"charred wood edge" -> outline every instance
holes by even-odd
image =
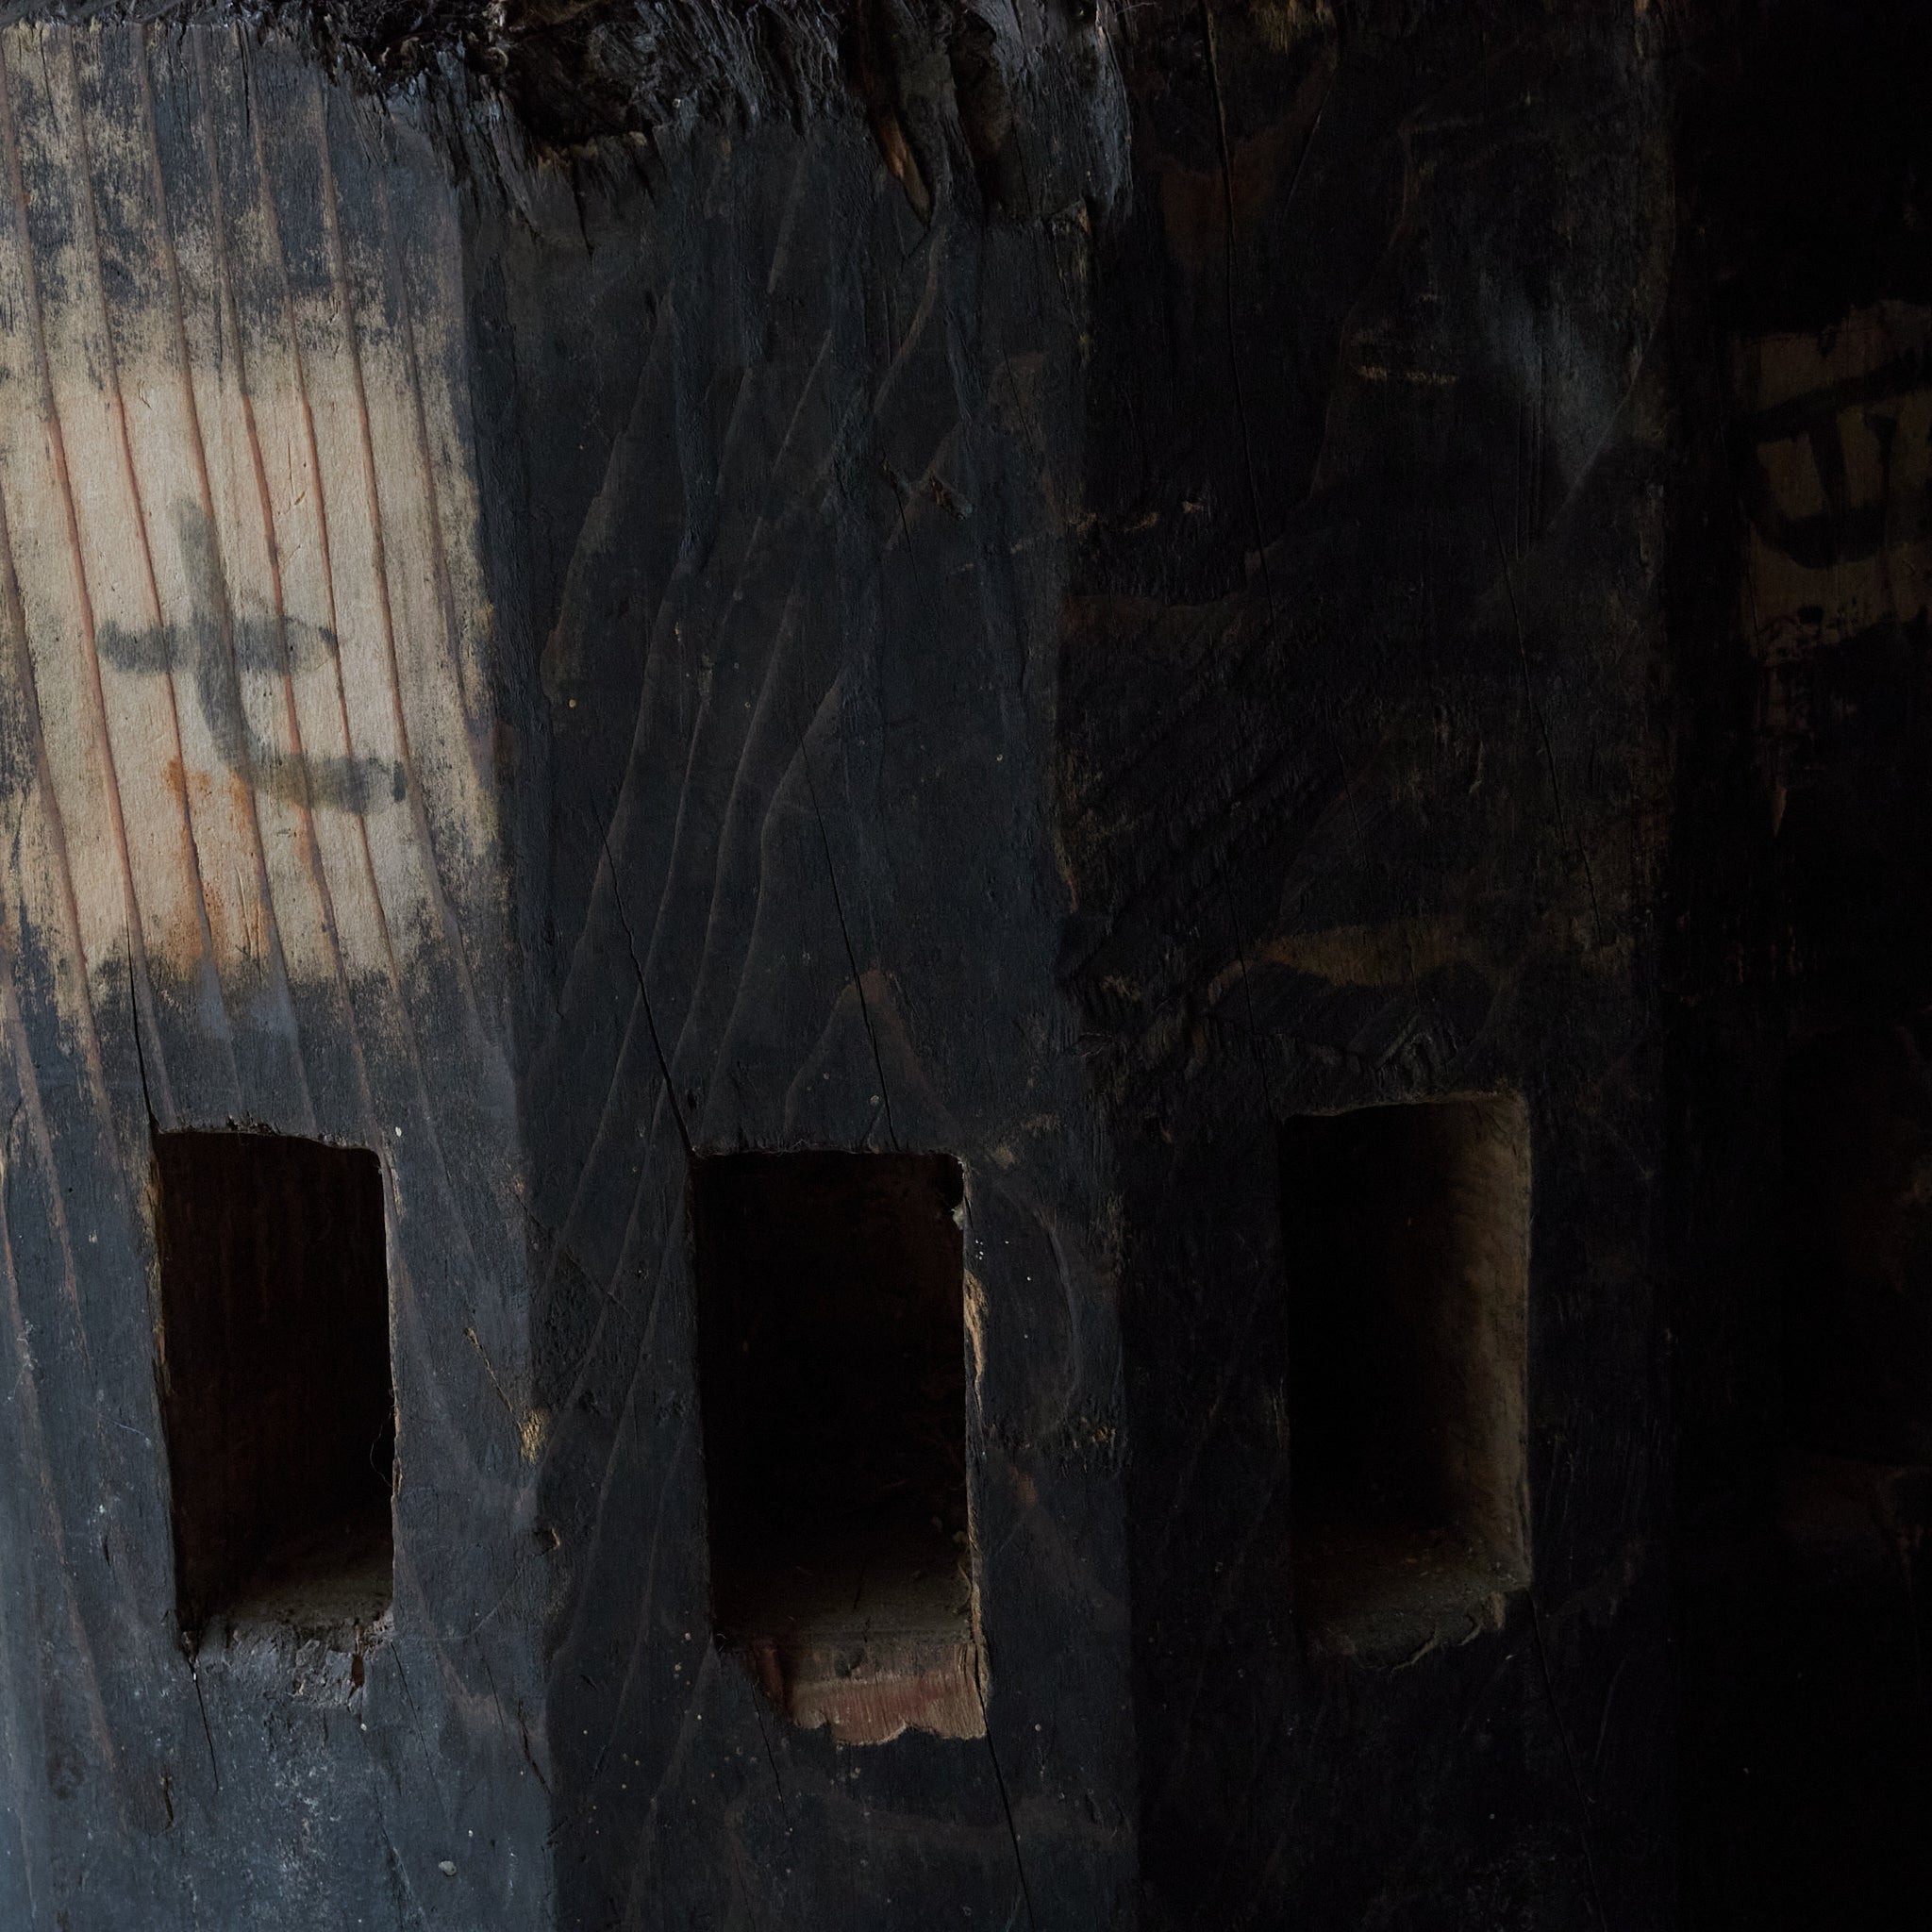
[[[858,108],[921,220],[930,219],[938,178],[952,158],[963,161],[988,211],[1018,213],[1029,196],[1015,128],[1015,92],[1023,75],[1079,82],[1109,50],[1109,8],[1099,0],[0,0],[0,24],[128,22],[167,25],[225,25],[292,41],[330,76],[391,103],[414,97],[506,106],[534,162],[574,157],[613,142],[656,144],[662,132],[706,120],[807,119]]]

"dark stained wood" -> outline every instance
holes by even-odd
[[[0,440],[8,855],[0,927],[8,1025],[3,1263],[10,1385],[29,1392],[7,1425],[6,1728],[12,1835],[0,1888],[9,1924],[192,1924],[276,1915],[316,1924],[420,1923],[424,1894],[479,1924],[544,1896],[542,1787],[519,1710],[541,1709],[532,1608],[542,1589],[519,1502],[534,1485],[522,1306],[501,859],[460,695],[486,683],[479,633],[453,634],[423,528],[437,529],[475,613],[474,465],[451,425],[467,411],[454,206],[425,143],[327,88],[306,63],[231,33],[10,27],[0,49],[0,280],[8,294]],[[191,1656],[177,1620],[164,1440],[152,1135],[255,1125],[380,1151],[399,1417],[393,1630],[370,1644],[312,1641],[290,1624],[210,1624]],[[414,328],[420,394],[398,316]],[[308,1826],[303,1791],[328,1793]]]
[[[1932,159],[1912,92],[1924,34],[1892,0],[1866,8],[212,0],[163,24],[13,10],[0,30],[0,1924],[121,1932],[242,1926],[1618,1928],[1881,1918],[1924,1771],[1925,1362],[1920,1229]],[[944,1439],[895,1674],[872,1625],[802,1648],[734,1596],[705,1276],[721,1230],[693,1214],[692,1168],[780,1157],[958,1162],[944,1332],[915,1407]],[[269,1132],[376,1163],[395,1421],[389,1616],[324,1615],[285,1586],[200,1616],[204,1587],[176,1565],[192,1456],[168,1451],[174,1241],[156,1136]],[[1391,1134],[1389,1202],[1421,1224],[1528,1148],[1485,1391],[1441,1397],[1473,1357],[1445,1343],[1384,1442],[1481,1410],[1492,1591],[1421,1591],[1376,1641],[1324,1607],[1318,1529],[1296,1520],[1339,1391],[1310,1394],[1291,1122],[1509,1098],[1507,1131],[1438,1162],[1429,1134]]]
[[[1081,1924],[1130,1911],[1134,1803],[1118,1454],[1120,1366],[1092,1104],[1055,973],[1063,901],[1050,826],[1051,698],[1062,571],[1054,523],[1071,482],[1079,220],[989,228],[965,206],[924,225],[861,125],[832,121],[705,138],[649,175],[576,200],[554,175],[527,181],[525,223],[479,212],[472,286],[502,423],[483,496],[491,529],[527,531],[532,738],[518,744],[519,868],[531,882],[525,1047],[533,1324],[548,1436],[540,1518],[558,1538],[546,1643],[558,1912],[564,1923],[896,1921],[937,1899],[962,1923]],[[969,1374],[964,1423],[988,1700],[970,1738],[905,1733],[862,1750],[780,1721],[735,1652],[711,1647],[685,1142],[697,1150],[944,1150],[964,1169]]]

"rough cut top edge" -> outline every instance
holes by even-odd
[[[475,97],[503,101],[537,149],[559,153],[613,137],[645,135],[691,113],[807,116],[838,105],[850,89],[841,72],[841,41],[864,0],[0,0],[0,25],[132,22],[175,25],[227,25],[291,42],[336,77],[397,103],[455,85]]]

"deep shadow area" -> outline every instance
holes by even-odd
[[[1672,1188],[1677,1199],[1673,1348],[1683,1924],[1714,1927],[1792,1924],[1917,1925],[1932,1756],[1924,1682],[1926,1538],[1932,1459],[1932,1267],[1925,1177],[1932,1169],[1932,1090],[1926,1080],[1932,785],[1928,785],[1927,422],[1932,416],[1932,132],[1917,104],[1932,52],[1932,14],[1897,0],[1845,10],[1803,0],[1757,0],[1690,75],[1682,104],[1678,383],[1688,430],[1674,658],[1685,670],[1674,852]]]
[[[1511,1096],[1382,1107],[1288,1121],[1280,1135],[1284,1242],[1289,1282],[1290,1411],[1297,1602],[1310,1633],[1355,1646],[1403,1638],[1449,1609],[1476,1607],[1528,1581],[1524,1386],[1529,1202],[1527,1111]]]
[[[195,1632],[215,1613],[325,1628],[373,1622],[389,1605],[391,1575],[391,1493],[396,1431],[390,1362],[384,1210],[379,1165],[372,1152],[259,1133],[175,1132],[155,1137],[162,1309],[160,1385],[172,1483],[177,1609],[183,1629]]]
[[[1776,1322],[1779,1394],[1764,1443],[1758,1502],[1766,1516],[1747,1545],[1756,1564],[1707,1612],[1728,1611],[1723,1687],[1735,1700],[1726,1757],[1707,1768],[1693,1822],[1716,1832],[1690,1843],[1718,1869],[1746,1873],[1745,1908],[1755,1916],[1791,1911],[1790,1923],[1917,1924],[1915,1853],[1932,1800],[1923,1606],[1932,1582],[1932,1101],[1924,1015],[1890,1026],[1868,1020],[1794,1044],[1786,1058],[1779,1202],[1782,1262],[1764,1319]]]
[[[699,1309],[699,1348],[714,1619],[720,1639],[742,1648],[774,1701],[799,1723],[828,1722],[846,1741],[868,1741],[913,1724],[956,1734],[979,1728],[969,1650],[973,1614],[965,1456],[965,1358],[960,1165],[949,1156],[813,1152],[707,1156],[692,1165],[691,1200]],[[838,1686],[874,1684],[868,1710],[854,1712]]]
[[[1913,1024],[1856,1026],[1821,1037],[1790,1054],[1787,1071],[1783,1207],[1785,1228],[1783,1364],[1787,1448],[1878,1463],[1932,1465],[1932,1073],[1924,1057],[1928,1022]]]

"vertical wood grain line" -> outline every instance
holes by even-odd
[[[324,475],[287,260],[274,206],[261,117],[251,105],[248,119],[253,141],[261,212],[280,275],[284,322],[295,372],[315,499],[331,629],[336,628],[335,567],[328,533]],[[366,814],[356,814],[370,892],[403,1030],[408,1040],[411,1072],[425,1127],[445,1200],[473,1268],[481,1269],[466,1220],[457,1203],[429,1092],[416,1024],[378,883]],[[337,697],[345,745],[352,759],[355,752],[340,650],[333,654]],[[391,1279],[392,1321],[415,1307],[407,1269],[397,1268]],[[384,1139],[365,1076],[365,1091],[371,1098],[371,1126],[377,1145]],[[360,1058],[359,1032],[352,1008],[348,1024]],[[321,136],[325,161],[325,129]],[[401,1257],[398,1242],[391,1261]]]
[[[96,1448],[95,1494],[105,1493],[118,1505],[120,1490],[112,1475],[124,1459],[108,1439],[100,1383],[80,1293],[78,1269],[57,1153],[47,1121],[15,985],[17,948],[8,908],[0,900],[0,1015],[14,1061],[20,1111],[24,1112],[44,1172],[47,1213],[61,1253],[62,1295],[72,1311],[81,1375],[76,1400],[87,1410]],[[132,1602],[134,1576],[125,1566],[115,1573],[115,1594],[122,1638],[129,1651],[139,1648],[139,1607]],[[5,1227],[9,1278],[13,1268],[10,1241],[11,1125],[9,1122],[0,1171],[0,1227]],[[63,1577],[72,1576],[63,1562]]]
[[[27,728],[32,738],[36,786],[58,858],[61,899],[73,958],[79,969],[79,1019],[90,1076],[105,1120],[112,1120],[104,1060],[89,985],[89,965],[75,884],[67,831],[43,733],[37,679],[27,638],[24,602],[21,595],[4,492],[0,492],[0,608],[5,614],[7,654],[15,660],[9,668],[27,714]],[[18,862],[18,846],[12,859]]]
[[[345,1036],[353,1052],[364,1118],[373,1134],[377,1125],[374,1098],[343,961],[334,904],[315,828],[312,788],[296,702],[280,552],[232,278],[225,208],[203,35],[188,36],[202,102],[201,129],[210,190],[218,328],[227,334],[233,358],[267,555],[280,655],[284,713],[299,785],[298,810],[304,858],[316,887],[322,926],[341,999]],[[322,512],[318,477],[317,514]]]
[[[425,481],[425,492],[431,531],[434,577],[472,764],[486,794],[494,795],[494,775],[488,759],[478,754],[477,731],[481,723],[468,687],[430,436],[412,305],[402,247],[396,234],[386,173],[375,170],[378,220],[387,244],[403,325],[403,343],[410,385],[419,460]]]
[[[296,382],[309,475],[312,480],[317,531],[331,634],[337,634],[339,622],[335,591],[336,573],[323,467],[305,357],[279,224],[274,203],[270,164],[263,139],[262,121],[250,100],[246,114],[253,143],[258,208],[279,275],[284,324]],[[407,1015],[403,977],[379,885],[366,813],[357,812],[355,816],[372,907],[389,972],[399,1003]],[[345,755],[352,764],[357,757],[354,731],[349,714],[341,649],[332,653],[333,679]],[[371,1125],[380,1140],[379,1124],[373,1108],[373,1087],[364,1082],[372,1102]],[[349,1028],[361,1049],[352,1007]]]
[[[59,1595],[71,1641],[81,1663],[92,1726],[111,1777],[119,1775],[113,1736],[102,1703],[92,1647],[73,1587],[75,1572],[68,1559],[67,1540],[52,1481],[53,1461],[47,1450],[37,1380],[31,1369],[30,1339],[21,1298],[11,1236],[12,1133],[9,1126],[0,1146],[0,1274],[4,1274],[9,1324],[19,1362],[18,1386],[34,1442],[35,1487],[59,1584]],[[0,938],[0,999],[5,1005],[4,1022],[17,1056],[25,1051],[14,988],[12,948]],[[38,1613],[40,1591],[35,1591]]]
[[[79,1290],[78,1275],[52,1137],[47,1126],[30,1047],[13,988],[14,961],[17,954],[9,906],[0,897],[0,968],[4,968],[4,987],[0,987],[0,1002],[4,1002],[6,1031],[15,1058],[21,1107],[49,1176],[48,1215],[57,1234],[62,1258],[62,1294],[74,1315],[83,1381],[92,1399],[99,1384]]]
[[[74,109],[69,134],[72,172],[78,183],[76,201],[82,214],[85,245],[92,261],[108,376],[108,391],[128,491],[132,499],[149,617],[158,637],[166,635],[148,531],[148,520],[127,427],[126,409],[99,239],[92,157],[71,30],[56,29],[55,36],[65,59],[67,84]],[[245,1104],[230,1025],[221,990],[198,848],[188,794],[185,753],[181,732],[178,689],[170,652],[163,672],[174,745],[175,791],[183,827],[205,969],[214,981],[215,1008],[221,1017],[222,1041],[227,1055],[231,1085],[239,1104]]]
[[[256,778],[250,752],[225,558],[213,496],[206,442],[195,392],[180,277],[156,121],[146,27],[129,22],[123,29],[140,87],[145,151],[151,166],[154,225],[164,278],[169,288],[179,376],[192,437],[196,483],[211,555],[215,615],[238,716],[238,758],[246,796],[256,884],[267,918],[274,970],[291,1015],[285,954],[269,876]],[[291,1033],[292,1052],[305,1107],[312,1126],[315,1113],[298,1034]]]
[[[476,1038],[483,1038],[481,1016],[461,928],[449,903],[437,849],[414,768],[404,702],[370,410],[341,229],[328,125],[327,103],[320,75],[315,77],[316,143],[321,168],[324,224],[329,245],[330,270],[355,390],[365,488],[369,495],[373,572],[385,642],[391,701],[408,808],[425,854],[445,942],[457,970]],[[425,485],[433,494],[435,479],[425,474]]]
[[[81,554],[78,524],[59,414],[54,397],[38,275],[27,221],[27,206],[14,107],[15,85],[4,34],[0,34],[0,143],[5,149],[12,219],[21,254],[28,320],[41,379],[42,414],[61,498],[75,588],[85,635],[87,669],[108,780],[110,816],[124,888],[136,1020],[145,1019],[147,1038],[153,1042],[150,1091],[158,1101],[160,1122],[172,1125],[175,1110],[155,1010],[146,950],[102,683],[92,604]]]

